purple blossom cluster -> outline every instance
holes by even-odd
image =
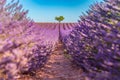
[[[69,36],[66,36],[63,40],[64,45],[65,43],[65,47],[68,52],[72,57],[73,58],[73,62],[83,69],[84,73],[82,74],[87,77],[88,80],[119,80],[120,78],[120,0],[104,0],[104,2],[100,3],[96,3],[95,5],[91,6],[91,8],[88,12],[87,10],[88,15],[85,15],[81,16],[81,20],[79,22],[78,26],[71,32]]]
[[[2,79],[6,79],[13,80],[15,79],[15,80],[21,77],[23,73],[24,74],[30,75],[36,72],[36,70],[41,69],[39,68],[43,67],[47,60],[49,56],[52,51],[52,46],[50,45],[31,45],[34,47],[30,47],[29,44],[20,44],[13,42],[9,42],[11,41],[7,42],[4,45],[3,43],[5,42],[2,42],[2,46],[3,45],[1,49],[0,50],[0,67],[1,71],[0,69],[1,74],[5,75],[7,76]]]
[[[29,62],[28,61],[29,69],[27,71],[29,74],[30,72],[34,73],[39,69],[44,66],[44,65],[47,61],[49,56],[52,51],[52,46],[48,45],[36,45],[36,49],[35,47],[32,51],[32,57],[29,58],[31,58]]]
[[[11,2],[7,4],[7,0],[0,0],[0,80],[18,80],[22,75],[22,74],[27,72],[28,74],[34,72],[42,67],[46,62],[49,55],[53,49],[53,48],[52,44],[44,42],[43,43],[42,37],[43,33],[42,35],[40,31],[39,32],[40,28],[36,27],[35,28],[34,22],[27,17],[27,12],[29,12],[22,9],[22,5],[19,5],[19,1],[15,2],[14,0],[11,0]]]

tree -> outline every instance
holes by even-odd
[[[58,16],[60,17],[55,17],[55,21],[56,19],[59,23],[64,20],[64,17],[62,16]]]
[[[59,23],[59,41],[63,40],[61,38],[61,37],[60,24],[60,22],[64,20],[64,17],[62,16],[58,16],[60,17],[55,17],[55,21],[56,19]]]

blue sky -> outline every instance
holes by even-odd
[[[20,0],[20,4],[22,4],[24,9],[28,9],[29,11],[28,16],[34,20],[34,21],[39,22],[57,22],[54,20],[55,16],[64,16],[65,18],[64,22],[77,22],[77,19],[78,21],[80,14],[81,16],[83,12],[84,14],[86,10],[87,11],[89,8],[89,6],[97,1],[100,2],[104,0]]]

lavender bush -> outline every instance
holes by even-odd
[[[27,12],[29,12],[22,9],[22,5],[19,5],[19,2],[15,2],[14,0],[11,0],[11,2],[7,4],[6,1],[8,0],[0,0],[0,79],[11,80],[16,80],[21,77],[21,74],[25,72],[34,72],[38,69],[45,64],[49,55],[53,49],[54,48],[50,45],[52,44],[43,44],[42,37],[42,36],[39,30],[41,30],[40,29],[34,26],[34,22],[27,17]]]
[[[119,80],[120,78],[120,0],[104,0],[104,2],[100,3],[96,3],[95,5],[91,6],[91,10],[87,11],[88,15],[81,16],[81,20],[79,20],[79,25],[71,32],[69,36],[67,36],[63,39],[63,43],[64,43],[67,50],[72,57],[73,58],[73,62],[83,69],[84,73],[82,74],[88,77],[86,78],[89,80]]]
[[[48,45],[44,46],[46,45],[36,45],[36,49],[35,47],[32,51],[32,57],[29,58],[31,58],[29,62],[28,63],[29,67],[27,71],[28,73],[31,72],[35,73],[37,70],[44,66],[44,65],[48,59],[49,56],[52,51],[52,46]]]

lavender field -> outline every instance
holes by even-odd
[[[74,30],[72,29],[78,25],[77,21],[76,23],[59,23],[61,24],[57,23],[35,23],[34,25],[39,28],[40,28],[39,33],[40,31],[43,35],[44,36],[40,36],[43,37],[47,42],[51,41],[49,42],[53,42],[53,44],[58,42],[59,31],[59,27],[60,25],[60,29],[62,37],[63,37],[67,36],[70,32],[70,31]],[[42,31],[43,32],[41,32],[41,31]]]
[[[18,0],[17,2],[13,0],[9,3],[7,3],[7,0],[0,0],[0,80],[120,80],[120,0],[104,0],[104,2],[98,3],[95,4],[90,6],[90,10],[87,11],[87,14],[83,14],[83,16],[80,16],[80,20],[78,20],[78,22],[69,23],[61,22],[56,23],[56,22],[52,23],[44,22],[36,22],[31,19],[32,18],[27,17],[28,11],[23,9],[22,5],[21,5]]]

